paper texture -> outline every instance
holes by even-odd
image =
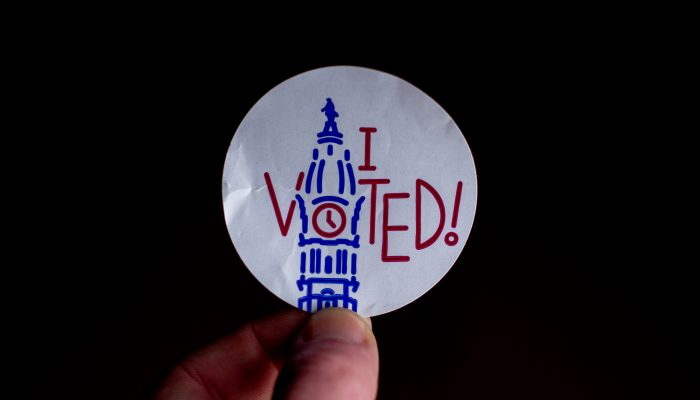
[[[227,154],[223,177],[223,200],[227,227],[236,249],[246,266],[264,286],[289,304],[312,312],[324,307],[346,307],[366,317],[382,314],[406,305],[425,293],[443,277],[457,259],[469,235],[475,212],[477,192],[476,173],[471,153],[462,133],[451,118],[434,100],[412,85],[390,74],[359,67],[329,67],[306,72],[281,83],[260,99],[245,117],[236,131]]]

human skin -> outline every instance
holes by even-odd
[[[324,309],[312,315],[299,310],[291,308],[277,314],[251,322],[224,338],[191,355],[173,369],[156,396],[155,400],[292,399],[316,400],[332,398],[362,400],[376,398],[379,365],[377,343],[371,328],[371,322],[346,309]]]

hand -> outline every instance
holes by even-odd
[[[376,395],[378,374],[378,350],[369,319],[363,319],[351,311],[336,308],[322,310],[312,315],[293,309],[247,324],[234,333],[195,353],[175,367],[156,396],[157,400],[287,399],[295,400],[336,399],[374,399]]]

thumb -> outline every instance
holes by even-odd
[[[354,312],[340,308],[331,308],[322,310],[312,315],[299,336],[290,357],[283,366],[275,388],[275,399],[307,400],[326,399],[344,399],[365,400],[374,399],[377,391],[378,369],[378,353],[377,344],[369,323]]]

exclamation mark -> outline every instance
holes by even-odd
[[[451,225],[452,228],[455,229],[457,225],[458,217],[460,206],[462,187],[462,182],[458,181],[453,210]],[[444,240],[446,244],[450,246],[454,246],[459,241],[459,236],[454,232],[448,232],[445,236]]]

